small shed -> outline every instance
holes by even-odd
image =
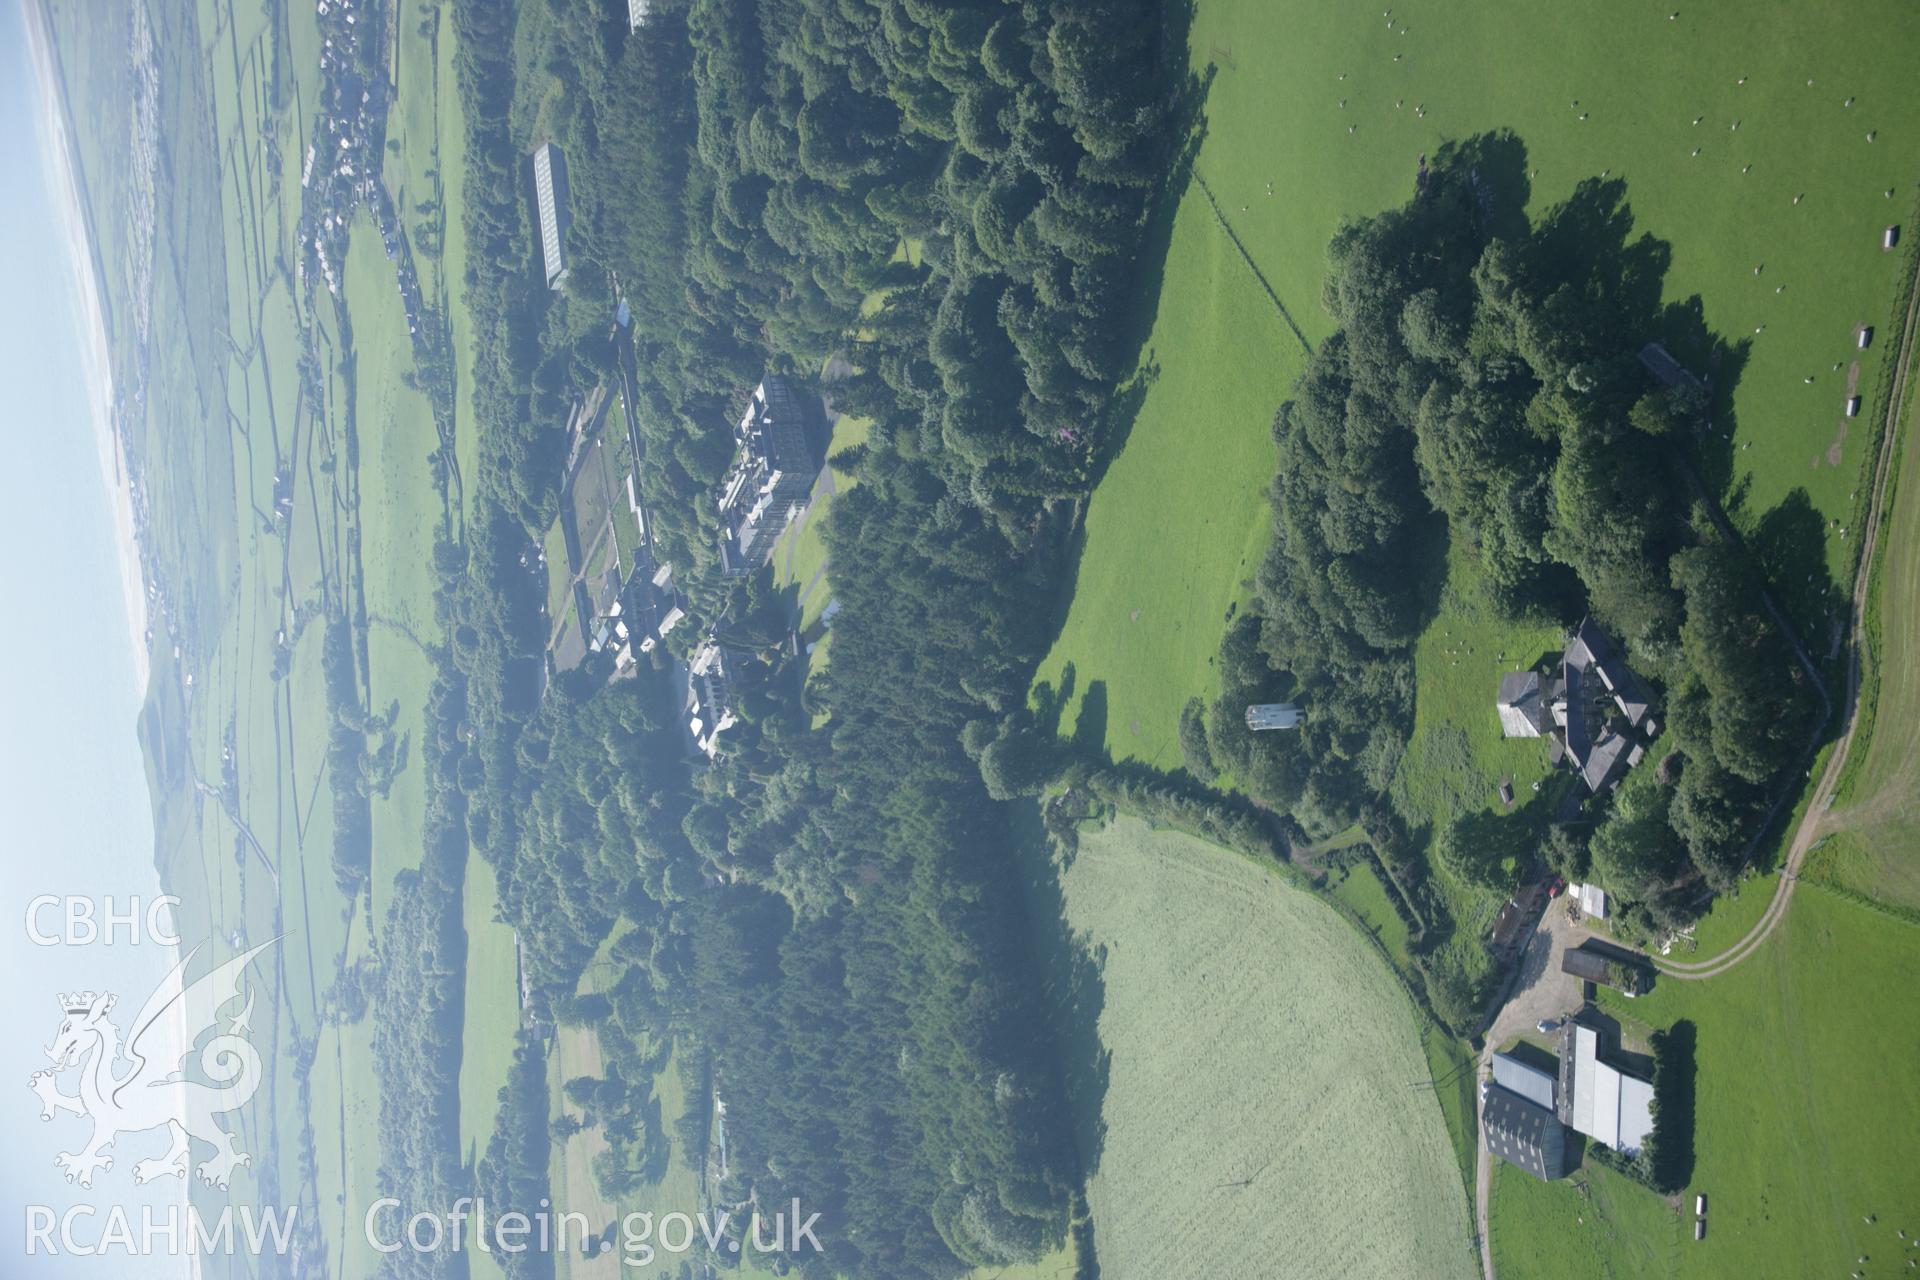
[[[1707,1212],[1707,1198],[1704,1193],[1696,1195],[1696,1215],[1703,1218]]]
[[[1865,350],[1870,344],[1874,331],[1872,326],[1863,324],[1856,329],[1856,349]]]
[[[1882,246],[1884,251],[1889,251],[1897,246],[1900,235],[1900,231],[1898,225],[1890,225],[1884,228]]]
[[[1860,396],[1856,395],[1847,398],[1845,405],[1845,417],[1850,418],[1858,417],[1862,401]]]
[[[1694,1226],[1694,1239],[1697,1241],[1703,1241],[1706,1233],[1706,1220],[1703,1218],[1698,1218]]]

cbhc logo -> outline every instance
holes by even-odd
[[[172,910],[181,900],[169,894],[155,898],[143,908],[140,895],[128,895],[125,911],[117,910],[112,894],[97,901],[89,897],[42,895],[31,900],[26,911],[27,936],[38,946],[88,945],[98,941],[114,946],[116,933],[124,930],[128,943],[139,944],[143,938],[167,946],[178,945],[180,939],[173,931]],[[42,921],[49,908],[61,908],[55,919],[56,933],[42,929]]]

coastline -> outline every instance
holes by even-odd
[[[21,0],[40,109],[41,152],[50,187],[57,195],[75,289],[73,294],[101,474],[112,516],[132,662],[138,693],[144,699],[150,676],[146,585],[124,442],[115,420],[115,393],[106,318],[89,223],[80,192],[71,122],[67,117],[64,89],[44,11],[38,0]]]

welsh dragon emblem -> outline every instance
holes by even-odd
[[[250,962],[279,939],[274,939],[234,957],[189,985],[184,975],[201,948],[190,950],[159,984],[134,1019],[125,1042],[108,1016],[117,1004],[114,994],[85,991],[61,996],[62,1023],[46,1054],[54,1066],[31,1075],[30,1086],[41,1101],[43,1121],[65,1110],[93,1120],[92,1136],[80,1150],[55,1157],[68,1182],[91,1188],[95,1173],[114,1167],[109,1151],[119,1136],[164,1127],[171,1143],[162,1157],[137,1161],[132,1168],[137,1183],[168,1175],[185,1176],[194,1141],[213,1146],[213,1156],[195,1166],[199,1177],[213,1187],[225,1189],[236,1165],[250,1167],[251,1159],[214,1117],[241,1108],[252,1098],[262,1081],[262,1059],[248,1040],[255,992],[249,987],[243,1009],[229,1017],[225,1032],[217,1030],[222,1010],[242,995],[242,974]],[[62,1093],[56,1079],[71,1069],[78,1072],[78,1093]],[[204,1080],[187,1078],[190,1056]]]

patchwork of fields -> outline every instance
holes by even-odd
[[[351,340],[325,287],[309,287],[296,273],[307,147],[320,94],[320,41],[314,7],[200,3],[102,12],[53,0],[48,4],[70,99],[90,102],[82,126],[157,113],[150,136],[165,140],[164,164],[112,132],[83,126],[77,137],[108,287],[118,383],[140,391],[126,429],[142,473],[149,560],[162,594],[148,707],[142,717],[164,876],[182,900],[182,934],[215,956],[284,932],[263,984],[255,1037],[276,1073],[238,1120],[255,1165],[235,1180],[233,1199],[295,1204],[322,1227],[331,1275],[370,1275],[376,1266],[353,1209],[377,1198],[378,1143],[378,1099],[368,1022],[337,1022],[328,994],[341,967],[366,955],[396,873],[419,863],[426,788],[418,759],[435,632],[430,544],[445,507],[429,455],[440,445],[430,403],[414,383],[407,312],[377,226],[361,211],[337,269]],[[386,171],[429,305],[463,325],[446,292],[463,248],[447,241],[443,179],[457,190],[461,136],[450,76],[450,31],[437,4],[401,0],[386,65],[395,96]],[[320,654],[326,614],[364,608],[362,688],[380,775],[351,785],[328,768],[330,713]],[[334,884],[332,790],[365,784],[372,804],[372,882],[366,898],[350,902]],[[479,929],[466,1016],[488,1033],[509,1037],[516,1019],[511,943]],[[488,1126],[505,1063],[477,1035],[471,1070]],[[469,920],[492,922],[491,879],[471,887]],[[246,1258],[205,1259],[206,1274],[248,1274]],[[129,74],[128,53],[160,91]]]
[[[1065,926],[1097,967],[1098,1034],[1106,1073],[1087,1190],[1102,1274],[1110,1280],[1166,1276],[1466,1276],[1472,1271],[1465,1191],[1435,1098],[1412,1007],[1391,974],[1344,918],[1255,863],[1198,840],[1122,817],[1104,830],[1084,832],[1060,879]]]

